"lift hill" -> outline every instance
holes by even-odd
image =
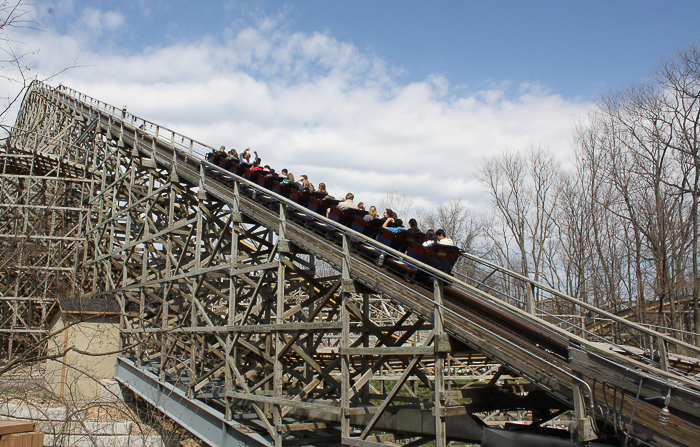
[[[6,176],[57,172],[56,177],[86,178],[83,205],[91,210],[84,226],[84,260],[76,277],[89,298],[117,298],[123,310],[121,332],[126,349],[117,366],[117,378],[211,444],[281,445],[338,443],[368,447],[389,441],[413,446],[434,440],[440,447],[450,439],[493,445],[534,445],[553,434],[542,429],[543,424],[570,411],[576,441],[669,446],[694,446],[700,438],[700,384],[696,378],[700,349],[592,306],[468,253],[462,254],[467,276],[456,278],[309,209],[274,190],[204,159],[213,148],[68,88],[34,82],[25,97],[4,162]],[[491,428],[485,422],[488,412],[527,409],[531,420],[517,431]],[[393,320],[384,322],[370,301],[380,297],[395,308]],[[427,283],[409,281],[396,267],[409,261]],[[338,274],[325,277],[316,276],[315,265],[319,258],[336,267]],[[475,381],[477,369],[499,364],[486,381]],[[406,391],[412,382],[429,391],[428,397]],[[463,368],[460,377],[445,377],[457,363]],[[392,389],[377,388],[381,380],[392,380]],[[382,254],[389,261],[378,266],[374,255]],[[557,445],[572,445],[560,438]]]

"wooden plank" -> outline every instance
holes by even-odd
[[[254,324],[248,325],[214,326],[182,327],[167,330],[168,334],[193,333],[215,333],[239,332],[254,333],[256,332],[265,333],[277,331],[286,332],[305,331],[303,332],[316,331],[340,331],[342,323],[333,321],[327,322],[290,322],[282,324]],[[163,328],[139,328],[137,329],[125,329],[121,331],[124,333],[153,333],[162,332]]]
[[[34,430],[34,423],[26,421],[0,421],[0,436],[9,434],[18,433],[30,432]]]
[[[348,445],[356,447],[386,447],[386,444],[374,442],[365,441],[355,438],[342,437],[342,445]]]
[[[407,347],[389,347],[345,348],[340,348],[340,355],[369,355],[373,356],[388,355],[404,355],[408,356],[419,355],[432,355],[435,351],[433,346],[416,346],[414,347],[411,346]]]
[[[29,433],[17,433],[4,435],[0,437],[0,447],[43,447],[43,442],[44,434],[39,432],[31,432]]]
[[[289,431],[295,431],[318,430],[324,430],[328,428],[328,424],[324,422],[311,422],[309,423],[301,423],[283,424],[278,426],[278,430],[282,432]]]
[[[262,396],[257,394],[234,392],[226,392],[226,397],[261,403],[267,403],[284,407],[292,407],[310,410],[314,410],[336,415],[340,415],[342,410],[338,407],[333,407],[328,405],[318,404],[307,402],[296,401],[288,398],[279,398]]]
[[[274,261],[261,264],[257,264],[242,268],[234,269],[235,266],[232,265],[230,273],[231,276],[235,276],[261,270],[277,268],[278,266],[278,261]]]

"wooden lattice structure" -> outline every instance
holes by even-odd
[[[57,297],[78,295],[82,292],[77,271],[87,254],[86,225],[89,210],[86,206],[92,182],[86,172],[75,165],[63,165],[59,162],[61,154],[56,157],[40,154],[35,151],[20,151],[7,148],[0,152],[0,260],[0,340],[7,356],[12,356],[15,349],[27,344],[37,344],[45,330],[45,319],[49,306]]]
[[[23,240],[28,258],[18,266],[48,266],[44,288],[29,288],[5,275],[1,299],[13,309],[2,314],[31,332],[51,293],[85,299],[117,299],[121,308],[122,378],[130,387],[168,412],[174,398],[194,419],[181,422],[206,441],[201,413],[220,414],[221,435],[252,445],[344,444],[366,447],[387,443],[415,446],[434,441],[442,447],[449,439],[485,443],[495,414],[517,413],[533,435],[550,421],[572,422],[578,442],[601,438],[672,446],[689,445],[700,435],[700,387],[693,376],[698,349],[600,310],[465,253],[469,276],[463,281],[421,264],[422,280],[416,283],[360,254],[359,247],[375,248],[398,263],[403,255],[333,223],[254,183],[204,161],[207,146],[74,91],[34,83],[24,101],[12,139],[4,150],[1,223],[7,243]],[[586,327],[588,317],[612,321],[597,333]],[[51,214],[50,220],[34,219],[31,213]],[[313,224],[319,222],[332,230],[319,233]],[[319,260],[333,267],[318,272]]]

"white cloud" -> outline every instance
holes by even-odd
[[[197,42],[148,49],[136,54],[94,53],[84,37],[48,33],[30,35],[27,43],[43,49],[36,65],[46,74],[77,59],[90,68],[69,70],[58,79],[66,85],[88,95],[117,106],[128,105],[130,112],[210,145],[257,149],[264,161],[279,169],[287,167],[295,174],[308,174],[313,183],[325,182],[336,197],[350,191],[367,204],[376,204],[386,191],[394,190],[414,197],[414,207],[459,197],[472,204],[484,202],[479,185],[474,180],[474,173],[483,158],[510,149],[524,149],[533,142],[546,144],[564,160],[569,153],[573,117],[584,114],[589,105],[569,102],[542,89],[535,83],[512,86],[503,81],[484,90],[460,94],[438,73],[421,82],[401,84],[386,61],[324,33],[288,33],[270,19],[258,26],[246,28],[222,40],[206,37]],[[90,10],[82,15],[90,26],[116,27],[124,17]]]
[[[99,35],[103,32],[115,29],[124,24],[125,20],[122,14],[117,12],[111,11],[103,12],[94,8],[86,8],[82,11],[81,18],[81,24],[88,28],[91,31]]]

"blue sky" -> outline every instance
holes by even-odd
[[[41,48],[34,61],[35,72],[45,76],[72,64],[80,65],[53,80],[114,105],[127,104],[131,112],[212,145],[258,148],[265,162],[309,175],[313,183],[325,181],[336,196],[352,190],[360,200],[375,204],[385,192],[395,190],[412,197],[417,208],[459,197],[475,207],[487,200],[474,175],[484,156],[540,145],[550,148],[564,164],[571,161],[571,137],[574,124],[583,119],[598,95],[645,79],[656,64],[699,37],[700,2],[602,1],[575,2],[571,1],[355,1],[351,2],[305,1],[133,1],[129,2],[72,0],[37,3],[34,9],[41,32],[22,31],[21,40],[26,49]]]
[[[408,80],[420,79],[435,73],[442,73],[455,84],[463,84],[472,89],[482,87],[485,82],[535,82],[568,98],[588,100],[595,98],[599,91],[640,80],[660,56],[670,56],[675,49],[697,38],[700,7],[697,2],[593,1],[578,2],[563,1],[479,1],[409,2],[403,8],[400,2],[340,2],[344,7],[320,7],[332,3],[313,1],[314,8],[296,9],[294,15],[300,28],[308,32],[326,25],[338,39],[351,41],[360,48],[369,48],[406,69]]]
[[[642,80],[661,57],[671,57],[675,50],[698,38],[697,30],[700,19],[700,3],[693,1],[654,2],[650,1],[448,1],[439,2],[411,1],[372,1],[332,2],[317,0],[280,2],[276,1],[239,1],[217,2],[155,0],[126,2],[98,1],[44,2],[38,6],[46,23],[66,33],[75,25],[70,14],[59,13],[65,9],[78,14],[87,8],[123,14],[122,32],[105,34],[95,41],[94,46],[107,44],[117,51],[132,53],[185,41],[195,41],[207,35],[217,38],[242,29],[264,18],[273,18],[290,32],[325,33],[384,59],[401,73],[396,79],[403,82],[419,81],[435,74],[443,75],[455,85],[467,89],[476,89],[493,82],[534,82],[569,99],[589,101],[604,91]]]

